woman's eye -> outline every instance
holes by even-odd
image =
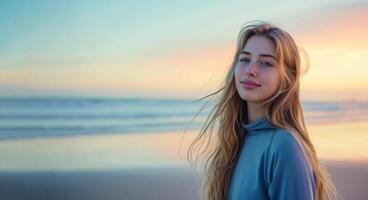
[[[239,62],[249,62],[249,59],[243,58],[239,60],[241,61]]]
[[[262,63],[261,61],[261,64],[267,66],[272,67],[273,65],[271,63],[263,61]]]

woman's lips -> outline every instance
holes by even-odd
[[[241,81],[241,84],[244,88],[249,89],[253,89],[259,87],[260,87],[260,85],[252,81]]]

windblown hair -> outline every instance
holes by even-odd
[[[226,200],[230,182],[231,176],[243,145],[244,137],[247,131],[241,127],[244,121],[248,122],[248,114],[246,101],[241,98],[238,93],[236,88],[234,75],[240,51],[242,50],[249,38],[255,35],[264,36],[271,40],[274,45],[276,54],[277,60],[280,65],[281,83],[279,88],[274,95],[269,98],[262,103],[266,110],[265,116],[274,126],[288,130],[294,137],[299,144],[311,170],[315,173],[316,179],[316,200],[326,200],[337,199],[338,194],[326,170],[318,160],[315,149],[309,137],[304,120],[303,111],[301,106],[299,93],[300,87],[301,65],[300,50],[295,43],[293,39],[288,33],[269,23],[260,21],[252,21],[241,28],[237,40],[236,52],[225,80],[219,90],[200,99],[201,100],[210,96],[219,95],[216,99],[215,104],[199,133],[190,145],[187,154],[188,161],[192,164],[195,156],[195,162],[199,159],[205,162],[204,170],[205,174],[205,178],[202,187],[203,194],[203,199],[210,200]],[[217,125],[216,134],[212,135],[215,125]],[[198,115],[207,104],[205,104],[195,117]],[[202,144],[206,144],[204,148]]]

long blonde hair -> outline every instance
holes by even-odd
[[[241,99],[236,89],[234,73],[238,58],[240,52],[249,38],[255,35],[265,36],[272,41],[275,47],[276,54],[278,61],[281,65],[281,85],[277,92],[263,103],[266,112],[265,117],[275,126],[286,129],[293,135],[300,146],[306,159],[316,176],[316,200],[323,200],[337,199],[337,192],[326,170],[318,160],[315,149],[309,137],[304,121],[303,113],[299,95],[299,81],[301,74],[301,65],[300,50],[295,43],[292,37],[288,33],[269,23],[260,21],[252,21],[241,28],[237,40],[237,46],[235,55],[228,73],[222,87],[217,91],[200,99],[200,100],[218,94],[215,104],[199,133],[190,145],[187,155],[188,162],[192,164],[199,159],[205,162],[204,172],[205,176],[203,186],[203,198],[209,200],[226,200],[231,176],[243,145],[243,139],[245,132],[241,125],[248,115],[246,101]],[[215,136],[212,133],[216,124],[218,126]],[[199,112],[207,105],[206,103]],[[195,159],[193,163],[193,156]]]

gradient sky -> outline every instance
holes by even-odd
[[[26,1],[0,1],[0,96],[25,95],[91,95],[169,97],[199,97],[216,89],[222,81],[231,61],[235,48],[236,37],[241,26],[248,21],[256,19],[265,20],[275,24],[286,30],[293,36],[297,43],[309,53],[311,66],[307,74],[302,77],[301,88],[302,99],[336,100],[368,100],[368,68],[366,60],[368,56],[368,29],[366,25],[368,18],[368,1],[319,0],[299,1],[290,0],[278,1],[98,1],[44,1],[40,0]]]

